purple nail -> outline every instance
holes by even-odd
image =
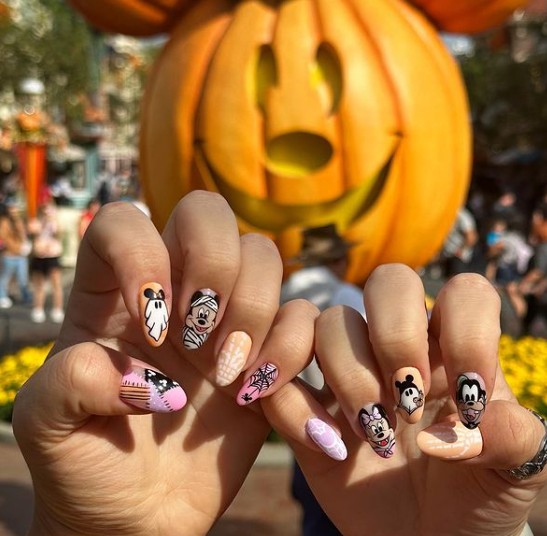
[[[307,433],[317,446],[318,446],[329,456],[334,459],[339,461],[347,459],[347,449],[344,443],[333,428],[330,425],[318,418],[310,418],[306,423],[305,428]]]

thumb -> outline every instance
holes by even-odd
[[[180,385],[144,363],[115,350],[95,343],[87,342],[69,347],[49,358],[42,366],[25,384],[16,396],[13,418],[14,433],[19,442],[31,437],[32,441],[62,439],[80,427],[93,416],[119,416],[149,412],[168,412],[180,410],[186,403],[186,395]]]

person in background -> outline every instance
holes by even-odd
[[[43,323],[46,319],[44,307],[46,299],[46,281],[50,281],[52,292],[52,308],[50,312],[50,320],[56,323],[62,323],[64,318],[63,303],[63,290],[62,286],[60,258],[62,254],[62,244],[60,238],[60,232],[55,205],[50,201],[39,206],[37,218],[30,220],[28,224],[29,234],[32,238],[32,258],[30,268],[34,293],[33,308],[31,314],[32,321],[36,323]]]
[[[475,247],[478,241],[478,235],[475,218],[467,208],[461,207],[457,215],[456,220],[445,241],[441,254],[441,261],[444,266],[444,275],[449,278],[455,275],[471,271],[471,264],[473,260]]]
[[[2,264],[0,275],[0,308],[5,309],[10,308],[13,304],[8,292],[11,279],[15,277],[19,288],[21,299],[24,304],[30,304],[32,299],[29,287],[28,264],[28,258],[31,248],[26,232],[25,223],[22,218],[18,201],[9,198],[0,209],[0,239],[3,245]]]
[[[362,289],[344,280],[348,266],[348,255],[352,245],[341,237],[332,223],[321,227],[305,229],[302,234],[302,243],[300,254],[290,261],[304,265],[301,269],[291,274],[281,288],[281,302],[284,303],[294,299],[307,299],[322,311],[334,305],[347,305],[365,315]],[[293,469],[292,486],[293,497],[302,506],[302,536],[337,536],[341,534],[324,512],[310,489],[300,468],[295,461]],[[319,390],[325,381],[317,363],[314,359],[300,375],[306,382]]]
[[[79,224],[79,238],[82,239],[84,234],[88,227],[91,222],[99,210],[101,206],[100,201],[96,198],[92,198],[88,203],[86,209],[82,214]]]

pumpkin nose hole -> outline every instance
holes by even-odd
[[[303,132],[295,132],[279,136],[271,140],[267,145],[267,166],[270,171],[288,177],[297,177],[306,176],[326,165],[332,157],[333,153],[333,149],[330,143],[323,137],[315,134]]]

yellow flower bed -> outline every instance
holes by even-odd
[[[12,405],[16,394],[19,389],[32,374],[41,366],[53,344],[49,343],[45,345],[37,347],[27,347],[12,355],[7,355],[0,359],[0,420],[9,420],[11,416]]]
[[[516,396],[523,405],[547,416],[547,340],[527,337],[516,340],[506,335],[502,335],[500,342],[500,362],[508,382]],[[27,347],[12,355],[8,355],[0,359],[0,420],[10,420],[13,401],[18,390],[27,379],[40,367],[52,346],[52,343],[38,347]]]

